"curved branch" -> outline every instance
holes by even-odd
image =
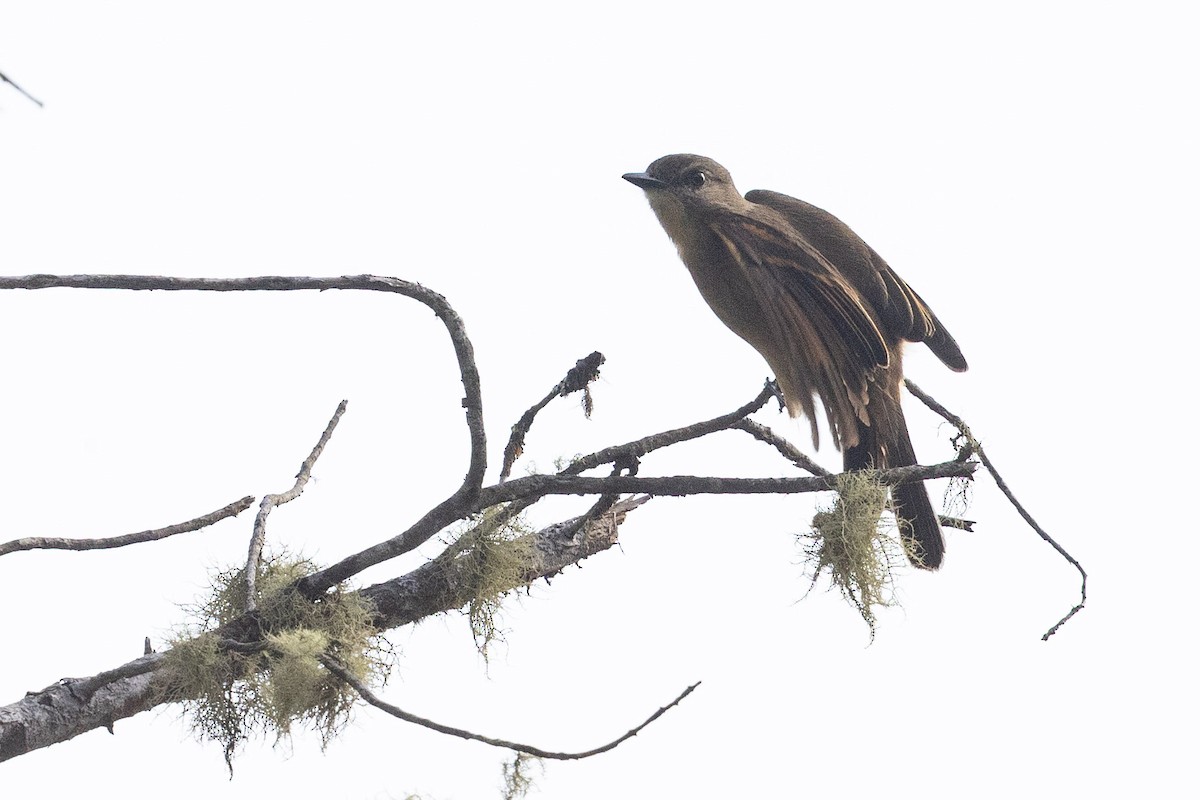
[[[905,380],[906,388],[927,406],[955,426],[966,440],[965,452],[969,449],[975,452],[1002,492],[1024,520],[1041,538],[1052,546],[1060,555],[1077,569],[1081,576],[1081,599],[1068,613],[1042,635],[1042,640],[1046,641],[1058,631],[1067,621],[1084,608],[1086,602],[1087,574],[1082,565],[1048,534],[1017,499],[983,449],[982,445],[974,438],[965,422],[959,417],[948,410],[926,393],[910,380]]]
[[[253,503],[255,497],[247,496],[222,508],[192,520],[162,528],[104,538],[82,539],[55,537],[24,537],[0,544],[0,556],[19,551],[37,549],[89,550],[118,548],[133,544],[157,540],[207,527],[223,519],[238,515]]]
[[[577,760],[607,752],[634,736],[679,703],[700,685],[699,681],[689,686],[669,704],[660,708],[642,723],[616,739],[596,748],[581,752],[563,752],[547,751],[533,746],[485,736],[423,718],[383,701],[337,662],[326,656],[320,656],[319,660],[326,668],[355,689],[366,702],[399,719],[445,734],[517,751],[540,758],[559,760]]]
[[[463,402],[470,439],[469,468],[459,489],[403,534],[350,557],[306,578],[297,588],[311,598],[364,569],[412,549],[414,539],[425,541],[446,525],[456,520],[460,509],[475,499],[482,485],[486,469],[486,439],[483,423],[480,379],[471,343],[462,320],[443,296],[418,284],[394,278],[366,275],[318,278],[308,277],[265,276],[245,278],[213,279],[126,275],[42,275],[0,277],[0,290],[62,288],[177,291],[211,291],[216,292],[261,291],[342,290],[377,291],[404,295],[429,307],[446,327],[455,351],[465,395]]]

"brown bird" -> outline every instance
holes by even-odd
[[[642,189],[705,300],[723,323],[755,348],[773,369],[790,415],[810,418],[814,448],[820,444],[813,395],[821,397],[836,448],[843,452],[845,470],[898,467],[917,463],[900,404],[902,342],[924,342],[951,370],[964,371],[968,366],[956,342],[926,304],[877,253],[840,220],[820,208],[776,192],[756,190],[741,196],[725,167],[706,157],[680,153],[655,160],[645,171],[622,176]],[[942,563],[945,546],[938,520],[922,482],[895,487],[892,500],[915,566],[936,570]]]

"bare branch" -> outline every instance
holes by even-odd
[[[986,454],[981,444],[974,438],[965,422],[959,417],[950,412],[910,380],[906,380],[905,384],[909,391],[934,411],[958,428],[966,442],[965,453],[968,449],[975,452],[1002,492],[1026,522],[1041,538],[1052,546],[1060,555],[1077,569],[1081,576],[1081,597],[1079,603],[1075,604],[1064,617],[1055,624],[1043,635],[1042,640],[1046,641],[1058,631],[1067,621],[1084,608],[1086,602],[1087,574],[1081,564],[1062,547],[1033,519],[1031,515],[1017,499],[990,459]]]
[[[571,393],[581,390],[585,392],[584,406],[585,416],[591,416],[591,400],[588,391],[588,385],[599,377],[599,368],[605,359],[601,353],[593,352],[588,356],[577,361],[575,365],[559,383],[540,401],[525,412],[517,423],[513,425],[511,436],[505,449],[499,481],[503,482],[511,473],[512,467],[523,451],[525,437],[529,431],[537,414],[556,397],[565,397]]]
[[[832,490],[838,475],[783,478],[730,478],[703,476],[675,476],[653,477],[621,476],[597,477],[557,474],[527,476],[484,488],[480,494],[478,502],[481,508],[532,496],[622,493],[640,493],[652,495],[682,496],[697,494],[795,494]],[[973,462],[951,461],[928,466],[919,465],[884,469],[876,473],[880,481],[888,485],[895,485],[938,478],[971,476],[977,465]]]
[[[84,539],[53,537],[25,537],[0,544],[0,556],[19,551],[37,549],[88,550],[117,548],[139,543],[158,540],[207,527],[225,518],[236,516],[248,508],[254,501],[253,496],[247,496],[218,510],[189,521],[157,529],[104,538]]]
[[[301,494],[309,479],[315,463],[322,453],[347,407],[348,401],[342,400],[314,448],[303,462],[292,487],[282,494],[269,494],[263,497],[253,528],[245,571],[247,588],[246,611],[253,612],[256,607],[256,580],[260,558],[266,535],[266,520],[271,511],[276,507],[292,501]]]
[[[31,101],[41,108],[45,106],[41,101],[34,97],[4,74],[5,73],[0,72],[0,82],[7,83],[13,87],[17,91]]]
[[[600,754],[613,749],[623,742],[633,737],[669,710],[678,704],[699,686],[700,682],[690,685],[669,704],[660,708],[642,723],[616,739],[591,750],[576,753],[547,751],[533,746],[485,736],[462,729],[449,726],[412,714],[382,700],[343,667],[327,656],[318,658],[324,666],[355,689],[366,702],[399,719],[445,734],[517,751],[541,758],[560,760],[577,760]]]

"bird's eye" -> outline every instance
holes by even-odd
[[[702,170],[695,170],[685,176],[684,181],[687,186],[694,190],[699,189],[707,182],[707,176]]]

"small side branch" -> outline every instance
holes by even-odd
[[[18,92],[34,103],[40,108],[44,107],[44,105],[41,101],[34,97],[20,86],[13,81],[6,75],[0,71],[0,82],[6,83],[10,85]]]
[[[762,408],[775,394],[768,385],[753,400],[732,412],[702,422],[652,435],[620,445],[609,447],[578,459],[560,474],[573,475],[622,459],[638,459],[650,452],[671,445],[700,438],[711,433],[732,427],[740,420]]]
[[[1067,561],[1077,569],[1081,576],[1081,597],[1078,603],[1043,635],[1042,640],[1046,641],[1058,631],[1067,621],[1084,608],[1086,601],[1086,590],[1087,574],[1082,565],[1061,546],[1034,520],[1032,516],[1018,500],[985,452],[982,446],[972,435],[969,428],[963,420],[949,411],[910,380],[906,380],[905,384],[909,391],[926,405],[956,427],[967,442],[963,451],[968,449],[977,453],[982,463],[993,478],[1001,491],[1025,521],[1042,539],[1048,543]]]
[[[104,538],[84,539],[53,537],[25,537],[0,544],[0,556],[19,551],[38,549],[82,550],[111,549],[139,543],[159,540],[172,536],[205,528],[225,518],[235,516],[250,507],[254,500],[253,496],[247,496],[218,510],[189,521],[157,529]]]
[[[263,497],[253,528],[245,571],[247,588],[246,611],[253,612],[256,608],[256,577],[266,534],[266,520],[272,510],[297,498],[303,491],[311,476],[313,467],[325,448],[348,405],[348,400],[342,400],[310,454],[303,462],[292,487],[282,494],[269,494]]]
[[[440,733],[520,752],[540,758],[559,760],[576,760],[586,758],[609,751],[636,735],[669,710],[677,705],[699,686],[700,682],[690,685],[670,703],[660,708],[642,723],[616,739],[596,748],[581,752],[562,752],[548,751],[533,746],[485,736],[462,729],[451,727],[410,713],[381,699],[334,660],[325,655],[319,659],[326,668],[355,689],[366,702],[401,720],[422,726]]]
[[[814,475],[823,476],[829,476],[833,474],[819,465],[789,441],[775,433],[772,429],[749,419],[742,419],[732,426],[747,433],[756,439],[773,447],[783,456],[794,463],[797,467],[805,470]]]
[[[502,482],[507,479],[515,462],[523,452],[524,442],[537,414],[557,397],[565,397],[574,392],[582,390],[585,394],[583,404],[585,416],[590,417],[593,408],[588,386],[599,377],[599,368],[605,361],[604,356],[597,351],[577,361],[575,365],[559,383],[541,400],[525,412],[517,423],[513,425],[511,435],[504,452],[502,467],[499,479]]]

